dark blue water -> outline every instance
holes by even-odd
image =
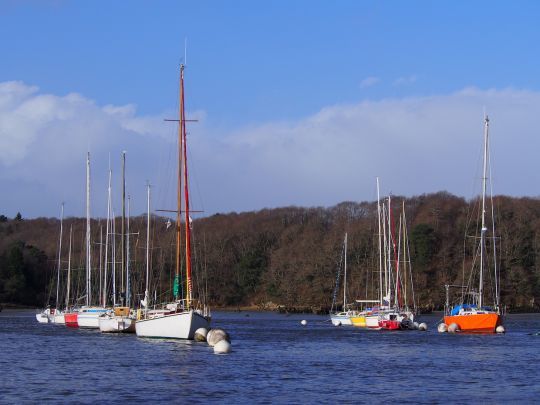
[[[511,315],[506,318],[506,335],[460,335],[438,334],[435,325],[440,317],[434,315],[421,318],[430,326],[429,331],[380,332],[333,326],[324,317],[309,315],[286,316],[270,313],[214,312],[213,326],[227,330],[232,336],[233,353],[218,356],[204,343],[140,339],[133,335],[105,335],[96,331],[69,329],[61,326],[37,324],[33,311],[4,311],[0,315],[0,402],[7,403],[54,401],[86,403],[109,402],[246,403],[315,403],[400,401],[405,402],[537,402],[540,398],[540,336],[533,335],[540,330],[540,315]],[[308,320],[308,326],[300,326],[300,319]]]

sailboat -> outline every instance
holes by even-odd
[[[381,212],[380,203],[379,182],[379,178],[376,179],[377,189],[377,207],[378,229],[379,266],[379,299],[372,299],[356,300],[356,303],[364,307],[356,315],[351,317],[352,326],[372,329],[380,329],[379,322],[379,316],[383,307],[383,295],[382,282],[383,278],[382,265],[381,227]]]
[[[56,296],[56,303],[55,308],[48,307],[40,312],[41,313],[36,314],[36,318],[39,323],[47,323],[64,324],[64,316],[63,312],[59,310],[59,297],[60,283],[61,261],[62,242],[63,228],[64,204],[62,202],[61,208],[60,227],[59,244],[57,266]]]
[[[126,264],[129,263],[129,254],[124,255],[126,234],[124,227],[125,217],[125,150],[122,155],[122,227],[121,232],[122,266],[121,273],[122,277],[121,296],[126,301],[121,303],[126,305],[115,306],[99,316],[99,328],[101,332],[115,333],[119,332],[130,333],[135,333],[135,319],[131,315],[131,310],[129,306],[130,301],[129,284],[129,266]],[[108,229],[110,219],[109,216],[111,205],[111,171],[109,170],[108,204],[107,229]],[[124,289],[123,281],[124,269],[126,273],[126,284],[127,288]],[[106,306],[106,288],[103,295],[103,306]],[[113,271],[113,287],[116,282]],[[106,235],[106,245],[109,243]],[[129,213],[128,215],[128,227],[129,225]],[[128,229],[128,239],[129,237],[129,227]],[[107,268],[107,262],[104,267]],[[106,246],[106,254],[108,247]]]
[[[444,322],[447,328],[455,323],[462,332],[481,333],[494,333],[503,322],[500,304],[500,297],[499,278],[497,266],[496,248],[495,227],[493,215],[493,203],[491,209],[492,224],[491,228],[494,265],[494,296],[493,307],[486,307],[484,297],[484,279],[487,269],[487,250],[486,242],[488,229],[486,222],[486,203],[487,173],[489,158],[488,152],[489,138],[489,119],[486,115],[484,122],[483,169],[481,205],[481,224],[478,251],[479,249],[478,290],[473,285],[473,279],[474,267],[472,268],[468,283],[460,286],[446,285],[446,300]],[[449,300],[449,287],[458,287],[461,291],[458,303],[451,308]]]
[[[99,316],[107,311],[106,308],[98,306],[92,306],[91,261],[91,250],[90,205],[90,152],[87,153],[86,178],[86,297],[85,295],[86,305],[80,308],[77,314],[77,323],[79,328],[99,328]]]
[[[334,326],[342,326],[340,325],[348,326],[352,325],[351,317],[358,315],[355,311],[349,308],[351,306],[347,304],[347,233],[345,233],[343,244],[343,256],[342,254],[344,271],[343,284],[343,304],[341,312],[337,307],[337,293],[339,288],[340,282],[339,282],[341,270],[341,262],[339,266],[333,297],[332,307],[330,311],[330,317],[331,321]]]
[[[78,310],[71,308],[70,310],[70,303],[71,281],[71,264],[72,242],[72,226],[70,226],[70,234],[69,245],[68,262],[67,283],[66,299],[65,301],[64,322],[67,327],[78,327],[77,316],[78,318]]]
[[[416,310],[416,306],[414,298],[414,292],[410,267],[406,221],[404,205],[403,202],[399,223],[398,240],[396,244],[396,239],[393,214],[391,204],[391,196],[389,196],[387,214],[388,238],[386,238],[386,232],[383,232],[386,243],[385,283],[386,289],[386,294],[382,299],[384,304],[381,308],[378,315],[378,324],[380,329],[391,330],[410,330],[415,329],[414,323]],[[412,309],[409,305],[407,294],[408,289],[407,282],[407,275],[410,277],[410,282],[409,287],[412,292]],[[407,264],[408,266],[409,273],[407,274]],[[403,248],[403,254],[401,254]]]
[[[184,63],[180,68],[180,93],[178,142],[179,146],[178,169],[176,223],[176,271],[173,289],[174,301],[165,304],[159,309],[150,310],[149,299],[149,247],[147,238],[147,258],[145,299],[141,302],[143,308],[138,313],[136,324],[136,334],[140,337],[193,339],[195,331],[199,328],[208,328],[210,324],[210,312],[205,303],[194,299],[193,295],[192,272],[191,239],[191,225],[187,157],[187,149],[184,84]],[[185,247],[185,259],[186,279],[185,296],[181,297],[179,293],[181,252],[181,212],[185,213],[185,235],[184,239]],[[148,216],[147,237],[149,233],[150,215],[150,190],[148,186]],[[182,198],[182,175],[183,173],[184,199],[184,210],[182,211],[181,202]]]
[[[61,324],[61,325],[65,324],[64,312],[59,309],[60,305],[59,297],[60,285],[61,261],[62,241],[63,231],[64,203],[62,203],[61,209],[60,228],[59,246],[57,266],[57,278],[56,301],[56,305],[54,311],[52,322],[55,324]]]

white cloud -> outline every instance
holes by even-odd
[[[190,127],[192,190],[195,209],[205,209],[207,213],[249,210],[282,205],[331,205],[344,200],[374,200],[374,178],[380,176],[384,192],[408,195],[445,190],[469,197],[473,195],[473,182],[479,180],[482,134],[482,118],[484,105],[490,116],[495,192],[514,195],[538,195],[534,185],[540,183],[540,171],[535,167],[537,151],[540,147],[534,120],[540,105],[540,92],[511,89],[488,89],[467,88],[454,93],[435,96],[393,99],[329,106],[312,115],[296,121],[268,123],[226,131],[209,128],[203,111],[190,113],[190,118],[198,118],[201,122]],[[66,201],[72,215],[82,215],[84,202],[84,158],[89,145],[92,157],[94,215],[104,215],[107,161],[110,151],[117,185],[120,151],[128,150],[128,191],[133,195],[134,213],[144,211],[144,184],[148,178],[154,185],[154,208],[171,208],[174,202],[175,150],[175,125],[162,122],[164,117],[174,117],[173,113],[150,117],[138,115],[135,106],[100,106],[80,95],[59,96],[39,93],[37,88],[17,82],[0,83],[0,186],[3,190],[0,211],[10,216],[19,211],[28,216],[57,215],[59,201]]]
[[[394,81],[394,85],[399,86],[412,84],[416,82],[417,78],[415,75],[411,75],[411,76],[404,77],[400,77],[398,78]]]
[[[360,88],[365,88],[373,86],[380,82],[380,80],[379,78],[374,76],[371,76],[364,79],[360,82]]]

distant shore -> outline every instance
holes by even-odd
[[[212,310],[217,311],[240,312],[250,311],[251,312],[268,312],[308,314],[324,315],[329,313],[330,309],[328,308],[313,306],[314,307],[304,306],[267,305],[240,305],[236,306],[219,306],[211,307]],[[10,303],[0,303],[0,312],[2,309],[23,310],[37,310],[42,309],[37,307]],[[540,308],[524,307],[517,307],[515,308],[508,308],[506,313],[517,314],[540,313]],[[426,314],[443,312],[443,309],[436,308],[432,310],[424,308],[419,308],[419,314]]]

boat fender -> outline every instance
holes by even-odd
[[[214,347],[214,353],[217,354],[226,354],[230,352],[231,350],[231,344],[225,340],[220,340]]]
[[[453,323],[448,326],[448,332],[451,333],[455,333],[460,331],[460,328],[458,324],[457,323]]]
[[[208,333],[206,339],[209,345],[213,347],[214,346],[220,341],[225,340],[230,343],[230,337],[228,333],[221,329],[211,329]]]
[[[195,331],[194,336],[195,341],[200,342],[206,342],[208,331],[206,328],[199,328]]]

